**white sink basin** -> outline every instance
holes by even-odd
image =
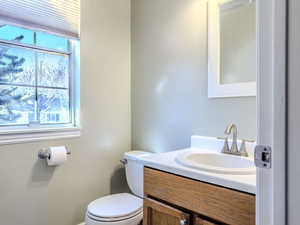
[[[183,166],[192,168],[205,171],[216,173],[226,174],[239,175],[246,175],[255,174],[256,170],[254,162],[251,158],[245,157],[236,156],[227,154],[219,153],[210,153],[192,152],[180,153],[176,158],[176,161]]]

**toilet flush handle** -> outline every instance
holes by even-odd
[[[124,165],[126,165],[128,163],[127,160],[128,159],[123,159],[119,161]]]

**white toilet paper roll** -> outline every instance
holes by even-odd
[[[51,157],[47,158],[47,164],[50,166],[57,166],[62,165],[65,161],[66,163],[67,157],[67,150],[65,146],[59,146],[57,147],[51,147],[49,148],[50,156]]]

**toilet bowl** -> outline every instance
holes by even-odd
[[[133,194],[128,193],[124,193],[116,194],[105,196],[95,200],[89,204],[87,208],[85,221],[85,225],[138,225],[141,223],[143,216],[143,166],[138,159],[151,153],[139,151],[131,151],[124,154],[124,160],[126,174],[126,178],[129,186]]]

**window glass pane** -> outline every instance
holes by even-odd
[[[12,41],[14,40],[19,42],[22,43],[34,45],[34,31],[9,25],[6,25],[0,24],[0,39]]]
[[[36,32],[36,45],[42,47],[54,49],[64,51],[68,51],[68,39],[54,35],[49,34],[42,32]]]
[[[35,118],[35,92],[34,88],[28,87],[21,87],[4,85],[0,85],[0,125],[20,125],[27,124]]]
[[[37,32],[30,30],[8,25],[4,25],[0,23],[0,40],[16,41],[25,44],[35,45],[37,49],[23,47],[12,44],[0,44],[0,126],[13,125],[27,125],[33,122],[39,121],[41,125],[52,124],[65,124],[71,122],[70,93],[69,81],[70,77],[69,64],[69,54],[53,53],[43,49],[37,50],[41,47],[63,51],[69,51],[69,39],[41,32]]]
[[[22,84],[33,85],[35,82],[35,61],[34,52],[26,49],[20,48],[7,47],[3,45],[0,45],[0,83],[7,83]]]
[[[69,60],[68,56],[61,55],[55,54],[42,53],[38,53],[38,85],[40,86],[55,87],[59,87],[68,88],[69,84]]]
[[[59,89],[55,89],[39,88],[38,91],[38,105],[40,113],[40,123],[44,124],[63,123],[69,123],[70,121],[69,99],[69,90]]]

